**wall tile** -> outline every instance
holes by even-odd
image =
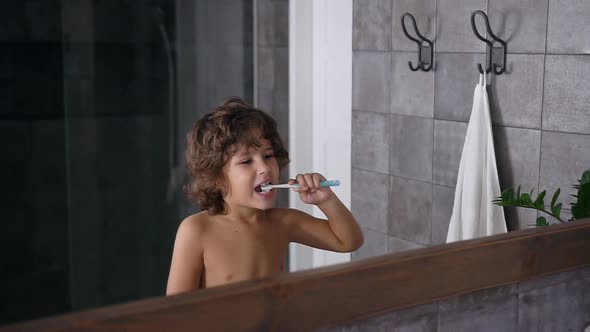
[[[518,314],[518,331],[582,331],[584,327],[590,320],[590,278],[576,279],[542,288],[519,293]]]
[[[390,174],[401,177],[425,181],[432,181],[432,162],[433,140],[433,120],[422,118],[404,116],[392,115],[391,120],[390,168]]]
[[[285,147],[289,147],[289,115],[288,111],[289,109],[289,101],[288,90],[279,88],[273,90],[272,99],[272,104],[271,113],[273,117],[277,122],[279,132],[283,140]]]
[[[500,287],[475,292],[453,297],[440,302],[439,307],[439,331],[517,331],[517,319],[518,301],[516,292],[517,288],[515,284],[510,286]]]
[[[351,256],[352,260],[358,260],[366,258],[374,257],[383,255],[388,253],[388,235],[383,233],[364,228],[362,229],[364,236],[365,240],[363,245],[356,251],[352,252]]]
[[[223,44],[242,45],[252,45],[253,38],[253,34],[249,33],[253,26],[253,1],[217,0],[208,0],[208,7],[204,15],[208,23],[207,38]],[[273,29],[282,33],[288,33],[288,15],[284,17],[285,21],[275,21],[275,25],[270,27],[263,27],[263,29]],[[224,24],[222,29],[218,27],[219,22],[231,22],[231,24]],[[175,5],[178,1],[170,0],[165,0]],[[288,3],[285,9],[283,5],[279,10],[288,10]],[[282,12],[276,13],[280,15],[285,15]],[[263,20],[268,18],[257,17]],[[281,38],[286,37],[281,35]],[[263,0],[258,2],[265,2]],[[288,43],[288,41],[283,42]]]
[[[590,49],[590,26],[588,23],[588,17],[590,17],[590,3],[587,1],[571,0],[563,0],[559,1],[549,1],[548,25],[547,38],[547,53],[588,53]]]
[[[3,3],[4,7],[2,11],[0,11],[0,22],[2,22],[2,27],[0,30],[0,40],[25,40],[27,37],[27,27],[25,23],[27,14],[26,11],[26,2],[22,1],[17,2]]]
[[[434,86],[434,72],[411,71],[408,65],[408,61],[412,61],[415,66],[417,62],[416,57],[418,53],[396,52],[392,52],[392,59],[391,92],[391,113],[401,115],[409,115],[429,118],[433,118]]]
[[[63,58],[64,76],[74,78],[84,78],[88,79],[93,77],[95,61],[94,46],[90,43],[84,43],[74,42],[69,44],[69,47],[64,49]]]
[[[507,42],[507,48],[509,53],[545,53],[545,41],[546,37],[548,0],[526,0],[522,1],[500,0],[489,1],[489,7],[488,14],[491,27],[495,35]]]
[[[544,55],[522,55],[512,54],[507,57],[508,64],[506,72],[501,75],[492,75],[492,83],[488,87],[488,93],[490,101],[490,111],[493,124],[540,129],[541,127],[541,112],[543,96],[543,77]]]
[[[445,244],[446,240],[454,203],[455,188],[433,185],[433,199],[432,222],[432,245]]]
[[[540,178],[539,183],[539,187],[552,193],[558,188],[562,189],[559,197],[558,202],[562,202],[565,208],[569,208],[569,204],[575,200],[569,195],[575,193],[575,189],[571,187],[578,183],[583,171],[590,168],[590,135],[559,133],[544,131],[542,135],[541,144]]]
[[[389,222],[389,234],[393,236],[420,244],[426,245],[430,245],[431,235],[432,201],[432,184],[418,181],[404,179],[391,176],[390,181]]]
[[[64,119],[37,121],[31,126],[33,130],[32,141],[30,152],[31,158],[25,165],[29,170],[28,178],[29,204],[29,210],[35,222],[37,231],[45,229],[33,242],[38,243],[47,241],[46,237],[52,237],[55,244],[67,242],[67,202],[66,161],[66,153],[64,144],[65,136]],[[43,251],[50,252],[52,245],[48,244]]]
[[[406,251],[414,249],[422,248],[426,247],[424,245],[416,243],[402,239],[391,236],[389,236],[389,244],[388,249],[389,253],[394,253]]]
[[[94,93],[94,89],[93,80],[89,79],[67,78],[64,79],[64,95],[65,113],[68,117],[79,115],[90,116],[94,116],[95,112]]]
[[[62,0],[61,19],[62,30],[65,37],[71,42],[94,42],[94,5],[92,0]]]
[[[26,12],[27,20],[23,22],[27,22],[27,31],[31,40],[54,41],[60,41],[62,24],[61,19],[61,1],[55,0],[50,1],[26,1]]]
[[[275,47],[274,52],[274,65],[275,63],[274,72],[274,87],[281,91],[288,92],[289,82],[289,52],[288,47]]]
[[[403,32],[401,25],[401,18],[404,13],[408,12],[414,16],[418,29],[423,36],[432,41],[436,39],[435,25],[436,23],[435,0],[397,0],[393,2],[393,10],[392,23],[393,27],[392,40],[392,49],[398,51],[417,51],[416,43],[407,38]],[[411,19],[409,17],[405,20],[407,32],[412,36],[417,37],[413,27]]]
[[[2,259],[2,272],[0,276],[0,282],[14,287],[4,287],[3,297],[5,305],[0,305],[0,324],[13,314],[22,319],[27,319],[26,313],[22,312],[24,308],[20,310],[21,304],[27,303],[20,292],[13,294],[5,292],[10,288],[22,288],[16,286],[25,285],[23,279],[26,274],[31,274],[34,268],[33,264],[23,264],[24,261],[30,261],[34,258],[33,243],[31,236],[36,229],[33,217],[30,187],[27,183],[30,179],[31,171],[23,166],[29,164],[32,156],[31,152],[34,141],[33,129],[29,123],[19,121],[15,122],[0,122],[0,151],[2,151],[2,161],[0,165],[0,172],[3,176],[2,192],[0,194],[0,206],[4,228],[0,236],[0,259]],[[9,283],[14,277],[17,282]]]
[[[585,279],[590,279],[590,267],[586,266],[572,270],[560,272],[541,277],[536,278],[525,281],[520,283],[518,287],[520,293],[524,293],[531,290],[538,289],[546,288],[546,287],[566,282]]]
[[[258,47],[257,52],[257,72],[258,76],[257,78],[259,87],[267,88],[288,89],[288,48],[284,47]]]
[[[501,299],[484,303],[479,306],[461,311],[440,314],[439,319],[439,326],[438,331],[442,332],[469,331],[491,332],[502,331],[519,331],[517,328],[517,303],[516,296],[512,296]]]
[[[434,129],[434,142],[433,183],[453,187],[456,185],[459,166],[462,155],[463,148],[467,127],[467,123],[435,120]]]
[[[289,6],[288,2],[271,1],[267,0],[257,1],[257,42],[259,46],[288,46],[288,16]]]
[[[271,114],[274,107],[273,104],[273,95],[274,89],[260,86],[258,86],[257,89],[257,102],[255,106],[256,107],[261,109]]]
[[[476,64],[483,61],[483,55],[479,54],[436,54],[436,71],[434,87],[434,117],[438,119],[468,122],[471,113],[473,102],[474,88],[479,79],[479,73],[477,69]]]
[[[353,111],[352,118],[352,167],[378,172],[384,174],[388,174],[389,170],[389,164],[390,124],[389,115],[370,112]]]
[[[352,44],[353,50],[378,50],[387,51],[391,50],[391,26],[392,22],[391,15],[392,5],[390,0],[353,0],[353,35]]]
[[[251,46],[235,45],[215,45],[207,50],[209,58],[208,61],[208,74],[211,81],[206,83],[210,85],[212,94],[211,96],[217,105],[232,95],[241,96],[252,96],[252,86],[244,82],[251,82],[253,75],[253,50]],[[274,83],[275,87],[282,82],[278,76],[278,68],[282,68],[279,63],[280,58],[276,56],[277,49],[275,51],[275,64]]]
[[[537,193],[539,173],[538,167],[540,159],[541,131],[537,130],[494,126],[493,131],[497,165],[501,191],[511,187],[515,189],[520,185],[523,192],[529,192],[534,188]],[[512,230],[529,228],[529,225],[534,224],[537,215],[535,210],[520,208],[512,208],[505,207],[504,209],[509,228]],[[553,195],[549,191],[548,196]]]
[[[383,332],[391,331],[400,332],[419,332],[436,331],[437,325],[437,304],[426,304],[407,309],[396,311],[379,316],[357,321],[331,330],[323,330],[321,331],[357,332],[365,331],[370,332],[376,331]]]
[[[355,51],[353,55],[352,92],[352,107],[354,110],[377,111],[375,112],[389,113],[390,98],[391,66],[391,54],[382,52],[365,52]]]
[[[586,106],[590,104],[590,81],[587,79],[590,74],[590,56],[577,56],[549,55],[546,60],[546,64],[543,111],[543,130],[550,130],[590,134],[590,109]]]
[[[257,69],[257,84],[258,88],[274,88],[274,79],[275,59],[273,49],[272,47],[257,47]]]
[[[517,284],[511,284],[509,285],[489,288],[468,293],[451,297],[447,299],[440,301],[439,307],[439,311],[442,315],[452,311],[460,311],[480,306],[484,302],[486,302],[500,299],[500,300],[517,294],[518,290]]]
[[[16,106],[15,99],[15,91],[16,89],[14,85],[12,80],[0,80],[0,114],[4,116],[17,116],[18,113],[20,113]]]
[[[16,63],[18,55],[15,54],[15,43],[3,42],[0,45],[0,80],[3,84],[7,85],[7,81],[12,80],[15,76],[18,71],[14,64]],[[8,94],[3,90],[2,100],[6,98]],[[2,90],[6,89],[3,85]]]
[[[479,40],[475,35],[471,26],[471,14],[476,10],[481,10],[486,11],[486,0],[438,0],[437,5],[437,39],[436,48],[437,52],[485,52],[485,43]],[[479,15],[476,19],[476,23],[478,27],[478,31],[485,31],[485,27],[482,19]]]
[[[106,1],[100,1],[90,4],[93,10],[92,21],[94,29],[94,40],[98,42],[114,42],[137,43],[142,43],[159,40],[160,36],[151,32],[155,24],[152,9],[147,2],[135,1],[131,2],[123,1],[112,2]],[[164,19],[163,24],[168,24]],[[81,24],[89,24],[89,22],[85,22]]]
[[[352,188],[356,188],[352,191],[351,204],[351,210],[361,227],[377,231],[384,233],[388,233],[388,224],[387,220],[388,216],[389,188],[389,176],[387,175],[352,168]]]

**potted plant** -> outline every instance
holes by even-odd
[[[551,216],[561,222],[567,222],[561,218],[561,213],[563,205],[561,202],[556,202],[560,193],[559,187],[553,195],[550,204],[547,206],[544,201],[546,194],[545,190],[541,192],[533,199],[533,193],[534,189],[529,192],[521,193],[520,185],[515,193],[514,188],[509,188],[503,191],[500,196],[492,202],[501,206],[509,206],[535,209]],[[590,218],[590,169],[586,169],[578,181],[578,184],[572,187],[577,190],[577,194],[571,195],[577,199],[574,203],[570,203],[572,216],[568,221],[578,220],[585,218]],[[539,216],[536,220],[535,226],[547,226],[549,224],[544,216]]]

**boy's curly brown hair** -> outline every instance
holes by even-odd
[[[263,111],[253,107],[238,97],[232,97],[196,122],[187,135],[187,144],[185,155],[187,170],[192,179],[186,189],[190,198],[198,203],[202,209],[207,210],[209,214],[224,214],[228,212],[224,198],[228,190],[223,170],[225,165],[241,146],[258,148],[260,135],[270,142],[280,170],[289,162],[288,152],[284,147],[278,132],[276,121],[269,115]]]

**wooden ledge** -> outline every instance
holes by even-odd
[[[253,330],[300,331],[340,324],[481,289],[514,283],[561,271],[590,265],[590,219],[442,245],[383,256],[317,269],[286,274],[274,277],[167,297],[149,299],[2,327],[0,331],[216,331],[242,331]]]

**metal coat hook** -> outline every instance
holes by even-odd
[[[471,16],[471,23],[473,31],[477,38],[483,41],[487,44],[486,49],[486,55],[488,62],[485,73],[489,73],[493,70],[496,75],[500,75],[505,71],[507,50],[505,41],[499,38],[492,32],[487,15],[481,10],[474,11]],[[477,30],[475,22],[475,16],[479,15],[483,16],[485,23],[488,35],[496,42],[500,43],[501,47],[493,47],[493,42],[483,37]],[[495,61],[493,60],[502,55],[502,61],[500,65]],[[482,66],[479,63],[477,66],[480,73],[484,73]]]
[[[401,22],[402,28],[404,33],[408,38],[416,43],[418,48],[418,64],[415,68],[409,60],[408,65],[412,71],[416,71],[419,69],[426,72],[431,70],[433,66],[432,64],[433,60],[433,45],[432,41],[426,38],[419,32],[415,19],[413,15],[409,13],[404,13],[401,18]],[[405,20],[406,16],[410,18],[412,22],[414,30],[416,34],[420,40],[409,35],[405,26]],[[429,53],[429,59],[428,56],[428,51]]]

